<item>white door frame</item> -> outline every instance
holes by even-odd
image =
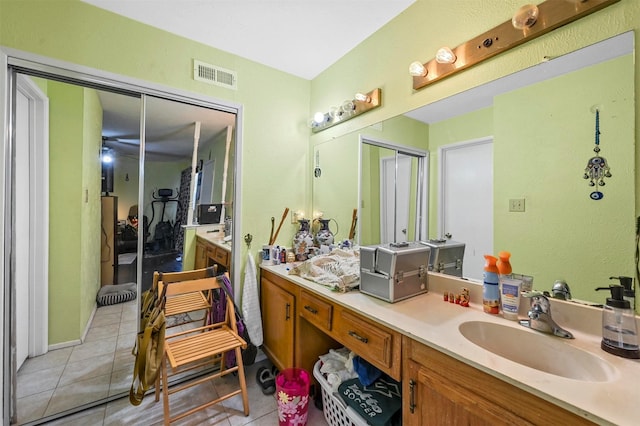
[[[14,215],[28,215],[29,231],[28,236],[29,240],[28,271],[29,307],[29,322],[28,353],[30,357],[41,355],[48,351],[48,283],[49,187],[49,103],[47,97],[32,79],[20,74],[17,79],[17,90],[29,100],[29,154],[27,158],[16,156],[15,161],[15,168],[26,168],[29,172],[29,212],[23,212],[14,211]]]

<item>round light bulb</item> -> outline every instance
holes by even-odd
[[[324,123],[325,119],[325,114],[321,112],[316,112],[313,119],[317,124],[321,124]]]
[[[529,4],[521,7],[514,15],[512,19],[512,26],[516,29],[520,30],[532,27],[536,22],[538,17],[539,11],[538,7],[535,5]]]
[[[420,62],[416,61],[411,63],[409,67],[409,71],[410,75],[414,76],[423,77],[427,75],[427,71],[423,64]]]
[[[455,62],[457,58],[455,54],[453,52],[449,47],[443,47],[439,49],[438,50],[435,57],[435,58],[438,63],[449,64],[451,64]]]
[[[343,102],[341,106],[342,111],[347,114],[352,114],[354,110],[355,112],[356,107],[353,101],[351,100],[347,100]]]
[[[360,93],[356,93],[355,96],[356,101],[367,102],[367,103],[371,102],[371,98],[365,94]]]

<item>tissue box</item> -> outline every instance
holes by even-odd
[[[388,244],[373,246],[365,246],[360,248],[361,264],[361,274],[360,291],[383,300],[393,303],[428,291],[428,267],[430,255],[430,248],[418,243],[413,242],[398,246]]]
[[[455,276],[462,277],[462,270],[465,245],[464,243],[448,240],[427,240],[420,243],[431,248],[431,251],[429,263],[429,270]]]

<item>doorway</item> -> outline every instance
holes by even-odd
[[[382,190],[381,199],[381,234],[383,237],[381,243],[401,242],[408,241],[409,214],[411,179],[411,157],[402,154],[398,154],[392,157],[381,158],[381,186]]]
[[[486,254],[493,254],[493,138],[485,138],[475,140],[443,146],[439,150],[440,189],[439,194],[439,223],[440,236],[465,243],[465,250],[463,262],[463,277],[482,281]]]

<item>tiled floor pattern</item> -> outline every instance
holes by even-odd
[[[85,342],[78,346],[51,351],[45,355],[27,360],[19,370],[17,390],[19,423],[23,424],[129,390],[132,378],[134,357],[130,354],[136,335],[135,329],[136,307],[134,302],[98,308]],[[227,426],[250,425],[278,425],[276,400],[274,395],[265,396],[255,379],[257,368],[269,364],[267,360],[245,367],[250,406],[250,415],[245,417],[242,411],[242,401],[239,395],[175,423],[181,425],[218,425]],[[152,395],[147,395],[140,406],[132,406],[126,397],[45,424],[54,425],[161,425],[163,420],[162,400],[156,403]],[[178,413],[183,405],[214,399],[219,391],[224,392],[225,387],[237,385],[237,377],[228,376],[215,382],[207,382],[175,395],[171,398],[171,409]],[[310,403],[308,426],[319,426],[327,424],[321,411]]]

